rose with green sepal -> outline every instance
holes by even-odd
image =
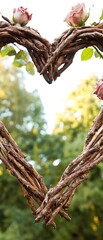
[[[77,6],[72,7],[71,11],[69,12],[64,20],[66,23],[67,21],[67,24],[73,27],[76,27],[85,25],[85,23],[89,16],[89,12],[87,12],[86,8],[84,3],[80,4],[75,5]]]
[[[13,13],[13,22],[16,24],[20,24],[21,26],[25,26],[32,18],[32,14],[29,14],[27,10],[27,8],[23,8],[22,6],[18,8],[16,8],[18,9],[14,8]]]

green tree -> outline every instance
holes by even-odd
[[[64,162],[63,163],[64,168],[66,163],[76,157],[82,150],[84,141],[88,131],[92,124],[93,120],[96,116],[98,113],[100,109],[100,104],[98,99],[93,95],[94,87],[96,83],[97,78],[94,76],[89,79],[82,81],[80,85],[78,85],[77,89],[69,94],[66,101],[66,105],[63,113],[57,115],[57,122],[55,127],[54,132],[57,136],[59,134],[62,139],[64,143],[62,158],[64,160],[60,163]],[[73,149],[72,151],[72,147],[73,145]]]
[[[46,127],[46,122],[44,118],[44,112],[42,104],[37,91],[35,91],[32,93],[27,92],[23,80],[23,76],[22,72],[18,72],[12,65],[11,67],[7,66],[0,60],[1,79],[0,77],[0,118],[6,126],[12,136],[15,140],[19,146],[28,156],[29,161],[33,160],[35,166],[41,168],[41,163],[43,160],[41,152],[42,152],[42,148],[41,148],[44,138]],[[40,237],[41,232],[43,232],[42,224],[38,225],[38,228],[34,226],[34,220],[31,212],[23,195],[20,187],[16,179],[6,170],[4,165],[0,163],[0,192],[2,193],[0,197],[0,239],[4,240],[21,239],[21,235],[23,240],[31,239],[32,240],[33,236]],[[49,238],[49,231],[48,236]]]
[[[93,120],[99,111],[100,107],[99,101],[93,94],[94,88],[97,80],[95,76],[90,77],[92,78],[83,81],[78,85],[77,89],[69,94],[66,100],[66,105],[63,114],[58,114],[57,117],[57,124],[55,130],[56,132],[60,132],[63,128],[63,133],[64,131],[66,136],[67,136],[67,132],[70,139],[71,136],[72,140],[74,137],[75,139],[76,133],[83,131],[82,130],[87,132],[91,125]],[[72,131],[73,133],[75,128],[75,134],[73,137]],[[68,130],[69,128],[69,132]]]
[[[100,103],[98,99],[94,95],[93,97],[93,92],[96,81],[96,77],[94,75],[92,78],[82,81],[80,85],[77,87],[76,91],[71,92],[68,96],[65,109],[62,114],[58,114],[57,118],[57,122],[56,126],[54,130],[54,134],[59,136],[59,137],[63,142],[63,146],[60,164],[58,166],[58,172],[61,176],[63,169],[66,169],[67,164],[80,154],[83,148],[84,141],[88,131],[91,126],[93,120],[99,112],[100,108]],[[85,240],[90,238],[97,240],[101,240],[103,235],[102,225],[103,223],[103,218],[101,213],[103,212],[103,208],[102,204],[103,198],[102,186],[103,182],[103,173],[102,175],[103,168],[103,164],[101,163],[94,169],[93,169],[89,175],[89,179],[82,184],[78,189],[74,197],[69,213],[72,218],[72,220],[70,224],[67,223],[63,224],[63,220],[60,219],[58,220],[62,226],[60,230],[57,234],[57,239],[63,239],[64,237],[71,240],[75,238],[79,240]],[[55,170],[54,175],[55,177]]]
[[[37,139],[40,140],[42,135],[44,134],[46,127],[46,122],[44,118],[44,113],[43,106],[36,90],[34,92],[30,93],[25,89],[25,84],[22,79],[23,79],[23,73],[19,71],[12,66],[10,68],[5,66],[1,61],[2,66],[1,67],[0,90],[0,120],[4,122],[4,123],[8,129],[12,136],[23,151],[30,154],[33,152],[34,144],[34,140],[37,144]]]
[[[71,93],[68,97],[66,107],[62,115],[58,115],[57,124],[52,135],[46,134],[46,123],[44,118],[43,107],[37,92],[32,93],[28,93],[25,88],[24,84],[22,80],[23,77],[21,72],[17,72],[13,67],[9,68],[4,66],[2,62],[0,62],[1,77],[0,84],[0,118],[5,124],[9,131],[20,147],[28,156],[27,160],[32,160],[35,166],[43,176],[47,185],[48,186],[56,184],[68,163],[81,152],[83,146],[83,142],[91,124],[93,119],[99,111],[100,107],[99,102],[92,94],[96,79],[96,77],[83,81],[76,91]],[[17,181],[5,168],[1,163],[0,166],[0,192],[2,193],[0,196],[0,240],[17,240],[22,238],[24,240],[45,239],[60,240],[64,239],[74,240],[75,237],[78,240],[86,240],[89,238],[96,240],[102,240],[103,232],[102,227],[103,219],[102,215],[103,209],[102,204],[103,198],[102,189],[103,183],[102,164],[101,164],[91,172],[87,181],[79,187],[74,197],[69,213],[73,220],[69,223],[57,216],[57,229],[46,228],[40,223],[35,225],[33,217],[25,199],[24,198],[20,187]]]

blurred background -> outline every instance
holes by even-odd
[[[25,87],[25,79],[21,70],[19,70],[12,65],[7,68],[6,61],[3,61],[0,57],[0,70],[1,74],[0,79],[0,120],[2,120],[12,136],[22,150],[27,156],[27,160],[37,169],[42,176],[47,186],[54,186],[58,181],[63,171],[71,160],[81,153],[83,146],[83,142],[95,116],[98,114],[101,106],[99,100],[93,95],[93,91],[97,78],[95,75],[83,80],[78,86],[76,90],[68,94],[65,101],[65,106],[63,112],[56,114],[56,119],[54,128],[51,133],[48,133],[47,120],[46,122],[44,107],[37,90],[36,89],[32,92],[28,92]],[[35,224],[31,211],[28,206],[26,201],[23,196],[20,186],[14,177],[6,170],[1,161],[0,168],[0,240],[32,240],[37,238],[40,239],[51,239],[60,240],[64,238],[71,240],[75,238],[79,240],[91,238],[92,239],[102,239],[103,233],[103,190],[103,164],[101,163],[90,172],[89,179],[82,184],[78,189],[74,197],[69,213],[72,219],[70,223],[67,222],[59,217],[56,218],[57,225],[57,229],[55,230],[50,227],[46,228],[41,223]]]
[[[102,60],[93,58],[90,61],[80,62],[80,52],[75,57],[73,64],[62,75],[58,80],[49,86],[42,77],[36,71],[33,77],[26,73],[24,68],[18,69],[11,64],[12,60],[5,58],[0,58],[0,119],[5,125],[10,133],[24,153],[27,155],[27,159],[39,172],[43,177],[45,183],[48,187],[56,185],[63,171],[71,160],[80,154],[83,148],[84,141],[88,131],[92,124],[93,120],[97,115],[101,108],[101,103],[93,94],[94,88],[97,81],[103,74],[103,64]],[[45,239],[60,240],[64,239],[75,240],[85,240],[89,239],[94,240],[103,240],[103,164],[101,163],[90,172],[88,180],[81,184],[76,192],[69,210],[69,214],[72,220],[68,223],[63,219],[57,216],[56,220],[57,228],[55,229],[43,226],[42,222],[38,224],[34,224],[34,219],[17,181],[5,168],[1,161],[0,164],[0,240],[33,240],[37,239],[41,240]],[[31,1],[31,5],[25,1],[25,5],[23,4],[24,0],[18,1],[15,6],[22,4],[25,8],[29,4],[31,10],[34,5],[37,18],[37,12],[40,8],[40,1]],[[42,26],[36,24],[42,33],[52,40],[56,31],[48,33],[47,28],[43,29]],[[44,9],[39,16],[39,22],[47,12],[46,7],[47,1],[44,0]],[[52,17],[57,20],[57,11],[55,6],[55,11],[51,10]],[[58,30],[58,24],[61,24],[60,12],[58,15],[58,20],[55,26]],[[59,3],[58,0],[55,3],[63,8],[64,0]],[[59,25],[59,32],[68,27],[63,25],[61,28]],[[63,12],[67,13],[67,0]],[[2,7],[5,11],[1,13],[7,16],[7,9]],[[70,1],[71,5],[74,1]],[[14,6],[13,1],[11,7]],[[3,4],[7,2],[4,0]],[[32,21],[32,28],[34,26]]]

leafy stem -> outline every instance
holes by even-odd
[[[96,51],[100,57],[101,58],[103,59],[103,55],[102,54],[95,45],[94,47],[93,45],[93,47]]]

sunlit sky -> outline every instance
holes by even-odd
[[[13,8],[16,8],[20,6],[27,7],[29,12],[33,14],[32,20],[29,22],[29,26],[33,27],[33,28],[38,30],[44,38],[47,38],[51,43],[57,37],[59,37],[63,31],[65,31],[68,27],[64,20],[67,14],[70,10],[71,6],[74,6],[75,4],[84,2],[88,10],[90,7],[91,11],[90,17],[87,24],[94,22],[98,22],[99,17],[101,13],[103,6],[103,0],[86,0],[82,1],[72,0],[29,0],[31,1],[25,0],[3,0],[0,8],[0,12],[5,16],[11,19],[12,15]],[[45,109],[46,117],[47,122],[48,120],[48,129],[50,132],[54,125],[55,119],[55,113],[63,111],[65,100],[70,91],[76,88],[76,87],[81,80],[88,78],[94,74],[99,78],[103,75],[103,60],[92,58],[92,60],[81,62],[80,57],[80,51],[75,57],[73,62],[71,66],[54,82],[50,85],[36,72],[34,76],[30,77],[31,76],[25,73],[25,77],[27,80],[27,89],[30,91],[36,88],[38,91]],[[94,8],[93,6],[94,3]]]

